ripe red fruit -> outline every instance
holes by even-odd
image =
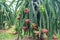
[[[31,21],[29,19],[25,19],[26,24],[27,23]]]
[[[33,29],[37,29],[37,27],[33,27]]]
[[[35,34],[38,35],[39,35],[39,31],[36,31]]]
[[[25,13],[28,13],[29,11],[28,7],[27,9],[26,7],[24,10]]]
[[[22,14],[20,13],[17,15],[20,16]]]
[[[12,33],[15,35],[18,33],[16,31]]]
[[[32,23],[32,28],[35,29],[37,28],[35,22],[33,25]]]
[[[33,24],[33,28],[36,28],[36,24]]]
[[[22,29],[25,31],[27,29],[26,25],[25,27],[24,25]]]
[[[33,24],[33,27],[36,27],[36,24]]]
[[[42,29],[43,34],[44,33],[47,33],[48,31],[48,30],[44,28],[45,29]]]
[[[53,35],[52,38],[54,40],[56,40],[57,36],[56,38],[56,35]]]
[[[20,20],[20,16],[18,15],[17,19]]]

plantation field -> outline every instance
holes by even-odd
[[[0,40],[60,40],[60,0],[0,0]]]

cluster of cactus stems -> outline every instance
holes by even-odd
[[[24,35],[33,36],[35,38],[35,37],[40,37],[41,35],[43,36],[43,40],[47,39],[46,40],[48,40],[48,37],[51,37],[53,35],[52,39],[55,40],[56,39],[56,36],[52,34],[55,34],[58,33],[58,31],[59,29],[58,28],[60,28],[59,26],[60,24],[59,24],[59,15],[60,15],[59,10],[60,10],[60,6],[59,3],[60,3],[60,1],[57,0],[18,0],[16,4],[15,10],[13,10],[11,11],[11,9],[7,7],[10,7],[13,4],[13,2],[15,2],[15,0],[13,0],[12,4],[11,4],[8,6],[5,4],[5,2],[4,3],[1,3],[1,5],[0,5],[0,25],[1,25],[1,22],[3,24],[3,21],[7,20],[8,23],[8,25],[12,24],[16,26],[16,32],[14,32],[14,34],[18,34],[18,37],[17,40],[19,40],[19,35],[22,38]],[[3,15],[5,15],[4,17]],[[2,7],[1,6],[2,5]],[[42,34],[44,34],[42,35]],[[46,34],[48,34],[46,35]],[[43,36],[44,35],[44,36]],[[46,38],[45,37],[46,37]],[[45,38],[45,39],[44,38]]]

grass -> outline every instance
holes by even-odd
[[[7,40],[11,38],[12,38],[16,37],[11,33],[5,33],[7,32],[3,33],[0,33],[0,40]]]
[[[3,32],[5,33],[0,33],[0,40],[5,40],[12,39],[17,35],[13,35],[12,33]],[[57,34],[58,39],[56,40],[60,40],[60,34]],[[50,37],[49,40],[52,40]]]

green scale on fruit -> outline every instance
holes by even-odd
[[[48,36],[45,34],[49,31],[47,29],[43,28],[42,30],[43,36],[43,40],[48,40]]]
[[[43,40],[48,40],[48,37],[45,32],[43,35]]]

